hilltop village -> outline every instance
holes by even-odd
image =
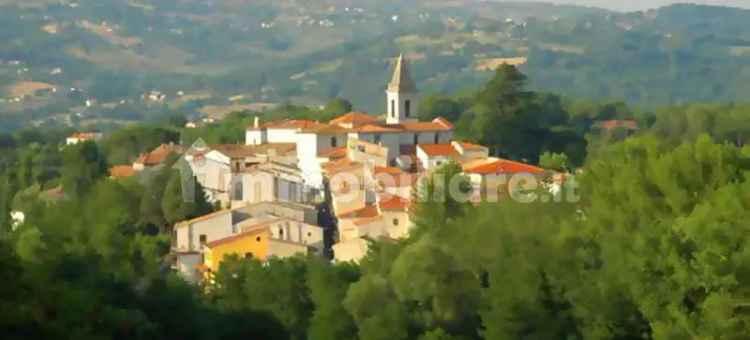
[[[411,214],[416,193],[427,174],[452,161],[459,165],[472,187],[470,200],[478,202],[487,191],[498,192],[500,182],[494,183],[495,177],[522,174],[553,179],[551,185],[555,186],[555,174],[538,167],[491,156],[487,147],[453,139],[454,126],[441,116],[431,121],[418,121],[419,90],[411,77],[407,60],[401,55],[395,63],[392,77],[385,90],[387,111],[382,117],[353,111],[326,122],[307,120],[287,120],[263,122],[258,118],[246,129],[245,144],[207,145],[199,141],[189,148],[173,144],[165,144],[142,156],[131,166],[121,166],[111,169],[112,177],[125,177],[163,163],[170,154],[179,154],[209,201],[222,208],[214,213],[177,223],[173,228],[172,243],[175,268],[191,283],[211,279],[211,273],[216,272],[224,256],[232,254],[264,261],[272,257],[280,258],[302,254],[320,255],[338,261],[358,261],[367,254],[369,241],[375,239],[396,240],[406,238],[414,226]],[[69,143],[98,136],[77,135]]]

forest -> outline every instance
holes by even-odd
[[[413,213],[417,226],[408,239],[397,241],[372,240],[371,252],[359,263],[332,263],[317,257],[298,257],[261,263],[253,259],[229,258],[223,263],[212,286],[191,286],[170,270],[170,225],[216,209],[199,196],[189,205],[182,200],[178,174],[170,165],[138,178],[115,180],[107,178],[106,170],[164,142],[190,142],[201,135],[213,143],[238,142],[254,114],[238,112],[219,124],[187,131],[178,119],[120,129],[99,142],[60,147],[69,131],[30,129],[0,136],[0,316],[5,339],[355,339],[367,340],[436,339],[566,339],[745,339],[750,330],[750,257],[747,222],[750,205],[750,150],[745,142],[750,135],[750,106],[739,104],[696,104],[666,107],[650,112],[638,112],[624,104],[564,100],[553,94],[531,91],[525,75],[513,67],[503,67],[476,93],[424,98],[419,116],[451,112],[461,138],[489,145],[496,154],[576,173],[578,202],[517,203],[510,200],[476,205],[451,200],[418,202]],[[334,101],[321,112],[292,106],[279,108],[271,117],[305,117],[337,114],[352,108],[345,100]],[[591,128],[594,122],[605,119],[636,119],[640,128],[634,135]],[[25,222],[14,225],[9,211],[24,211]],[[457,169],[449,165],[439,171],[456,173]]]

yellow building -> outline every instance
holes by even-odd
[[[284,235],[282,224],[288,224],[288,219],[279,219],[246,229],[236,235],[207,243],[204,249],[204,269],[211,272],[216,272],[226,255],[237,255],[244,258],[253,258],[261,261],[265,261],[272,257],[284,258],[299,254],[306,255],[309,249],[315,245],[307,239],[300,240],[289,238],[289,227]],[[322,239],[322,229],[316,226],[309,226],[315,229],[319,229],[315,236],[312,231],[306,232],[305,237],[309,236]]]

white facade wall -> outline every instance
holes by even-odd
[[[297,143],[298,139],[298,129],[278,129],[270,128],[266,130],[267,138],[267,143]]]
[[[395,124],[402,123],[406,121],[413,121],[417,119],[419,97],[418,93],[411,93],[392,91],[386,91],[387,101],[387,110],[386,108],[387,115],[386,122],[389,124]]]
[[[426,154],[421,148],[417,148],[417,157],[423,169],[427,170],[431,170],[438,167],[443,165],[451,161],[451,158],[443,156],[434,156],[432,157]]]
[[[258,145],[267,143],[267,135],[265,130],[259,129],[254,129],[252,130],[247,130],[246,133],[246,145]]]
[[[224,238],[236,234],[232,222],[232,213],[228,210],[223,213],[218,214],[208,219],[176,227],[176,249],[179,251],[201,251],[200,235],[206,235],[206,242],[210,242]]]
[[[407,212],[403,211],[391,211],[387,210],[382,212],[384,222],[387,232],[388,236],[395,239],[399,239],[408,237],[410,231],[413,227],[413,223],[411,221]]]
[[[272,238],[301,244],[315,248],[318,252],[322,252],[324,249],[324,233],[322,228],[318,226],[312,225],[297,221],[289,220],[281,220],[283,221],[275,222],[270,228]]]

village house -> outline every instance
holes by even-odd
[[[78,132],[80,133],[75,133],[70,136],[66,138],[66,145],[74,145],[85,142],[90,141],[97,142],[103,137],[103,133],[93,132]]]
[[[145,169],[155,167],[164,164],[170,155],[180,155],[185,152],[182,146],[172,143],[167,144],[161,144],[160,146],[149,152],[141,154],[132,165],[132,168],[136,171],[142,171]]]
[[[237,254],[243,256],[252,253],[254,258],[265,260],[273,256],[280,257],[291,256],[298,253],[322,255],[325,249],[323,229],[316,225],[317,215],[314,207],[293,203],[266,202],[233,209],[226,209],[176,224],[173,230],[172,251],[175,256],[175,269],[190,282],[198,282],[207,269],[217,269],[225,254]],[[250,242],[263,234],[263,242]]]

